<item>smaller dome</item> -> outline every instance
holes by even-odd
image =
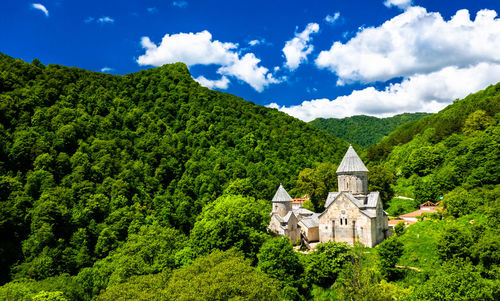
[[[282,185],[281,183],[280,185],[274,196],[272,200],[273,204],[275,202],[292,202],[293,200]]]

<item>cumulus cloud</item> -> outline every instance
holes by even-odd
[[[115,69],[108,67],[103,67],[102,69],[101,67],[101,72],[106,73],[111,72]]]
[[[47,18],[49,16],[49,12],[45,6],[39,3],[33,3],[32,6],[32,8],[39,10],[44,13]]]
[[[441,70],[427,74],[421,74],[405,78],[401,83],[391,84],[383,90],[377,90],[372,87],[354,91],[349,95],[338,97],[334,100],[324,99],[317,99],[303,102],[299,105],[287,107],[271,103],[269,107],[275,108],[304,121],[310,121],[318,117],[331,118],[340,118],[355,115],[363,114],[381,117],[385,117],[406,112],[437,112],[449,104],[455,99],[464,97],[469,94],[485,88],[500,81],[500,64],[480,63],[474,66],[462,68],[454,66],[446,67]]]
[[[232,76],[247,83],[259,92],[270,84],[279,82],[265,67],[259,66],[260,60],[252,53],[248,53],[242,56],[237,52],[238,44],[223,42],[216,40],[212,40],[212,35],[207,31],[203,31],[196,33],[181,33],[170,35],[166,34],[158,46],[151,41],[148,37],[143,37],[141,41],[142,47],[146,49],[145,54],[141,55],[136,61],[141,65],[148,65],[159,66],[168,63],[183,62],[189,66],[198,65],[218,65],[222,66],[216,72],[222,75]]]
[[[141,65],[148,65],[159,66],[168,63],[172,63],[181,61],[190,66],[199,64],[204,65],[214,64],[219,65],[225,65],[229,64],[236,59],[237,55],[233,50],[239,46],[233,43],[224,43],[217,40],[213,41],[211,33],[205,30],[197,33],[180,33],[171,35],[167,34],[164,36],[159,46],[155,45],[148,37],[143,37],[141,41],[142,47],[146,49],[146,53],[138,58],[137,62]]]
[[[412,5],[412,0],[386,0],[385,2],[384,0],[384,5],[387,7],[395,6],[401,9],[406,9]]]
[[[179,8],[186,8],[188,6],[188,2],[186,1],[174,1],[173,0],[172,5]]]
[[[104,16],[102,17],[97,19],[97,22],[102,24],[109,23],[114,23],[115,21],[114,19],[108,16]]]
[[[339,12],[335,12],[334,15],[327,15],[325,18],[325,22],[332,24],[336,22],[340,17],[340,13]]]
[[[260,63],[260,59],[256,58],[253,53],[247,53],[240,59],[235,60],[233,63],[226,66],[221,67],[217,72],[221,74],[229,75],[234,76],[240,80],[247,83],[258,92],[262,92],[264,88],[270,84],[277,83],[281,81],[275,78],[274,78],[267,68],[257,65]]]
[[[313,51],[313,46],[308,44],[311,39],[310,35],[319,32],[319,25],[316,23],[309,23],[306,27],[304,31],[300,33],[295,33],[295,37],[287,42],[282,50],[286,59],[285,65],[289,70],[293,70],[297,69],[299,65],[303,62],[307,60],[307,56]]]
[[[427,12],[425,8],[419,7],[410,7],[404,12],[378,27],[362,28],[356,36],[344,44],[336,41],[329,50],[321,52],[315,62],[319,68],[326,68],[338,75],[339,79],[338,84],[358,81],[363,83],[388,80],[392,78],[436,71],[448,66],[456,66],[462,68],[482,62],[495,63],[500,62],[500,22],[495,11],[489,10],[480,10],[472,22],[468,10],[460,10],[448,21],[443,20],[440,14]]]
[[[201,85],[210,89],[216,88],[221,89],[227,89],[230,82],[228,78],[226,76],[222,76],[221,79],[217,80],[210,80],[206,78],[204,76],[200,76],[194,79]]]

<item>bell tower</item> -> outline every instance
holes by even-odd
[[[351,145],[350,145],[345,155],[336,172],[338,176],[338,188],[339,192],[348,192],[355,196],[358,195],[368,195],[368,182],[367,180],[368,170]]]

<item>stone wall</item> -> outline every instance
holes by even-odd
[[[375,233],[375,228],[370,218],[360,212],[359,208],[348,199],[345,195],[340,195],[326,210],[319,218],[319,237],[321,242],[331,241],[344,242],[351,244],[355,241],[359,241],[365,245],[371,247],[373,246],[373,240],[372,238]]]
[[[344,191],[349,192],[354,195],[359,194],[368,194],[367,175],[368,174],[359,172],[360,173],[340,174],[338,176],[338,191],[340,192]]]
[[[290,210],[291,212],[291,202],[273,202],[272,206],[273,206],[272,212],[276,212],[277,213],[282,217],[284,217]]]

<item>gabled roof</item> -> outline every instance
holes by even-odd
[[[351,193],[347,192],[330,192],[325,203],[325,210],[320,216],[327,211],[328,207],[342,194],[346,196],[349,200],[359,208],[361,212],[371,218],[375,217],[377,216],[367,210],[371,209],[375,209],[377,205],[379,198],[379,192],[371,192],[367,197],[368,199],[366,204],[354,197]]]
[[[305,208],[301,207],[299,208],[293,210],[293,211],[296,216],[301,215],[311,215],[315,213]]]
[[[298,222],[301,223],[306,227],[307,229],[317,227],[319,226],[319,220],[318,218],[320,214],[316,213],[314,213],[314,214],[310,216],[304,217]]]
[[[290,211],[283,217],[283,221],[286,223],[288,223],[292,215],[295,216],[293,212],[291,211]]]
[[[280,185],[274,196],[272,200],[273,204],[275,202],[292,202],[293,200],[281,184]]]
[[[353,148],[352,149],[352,145],[350,145],[339,166],[336,172],[339,173],[360,172],[368,172],[368,170]]]
[[[377,205],[379,198],[379,192],[377,191],[373,192],[371,192],[368,194],[366,207],[370,207],[375,208]]]
[[[335,199],[339,194],[341,192],[329,192],[329,193],[325,202],[325,203],[324,207],[326,208],[330,207],[329,206]]]

